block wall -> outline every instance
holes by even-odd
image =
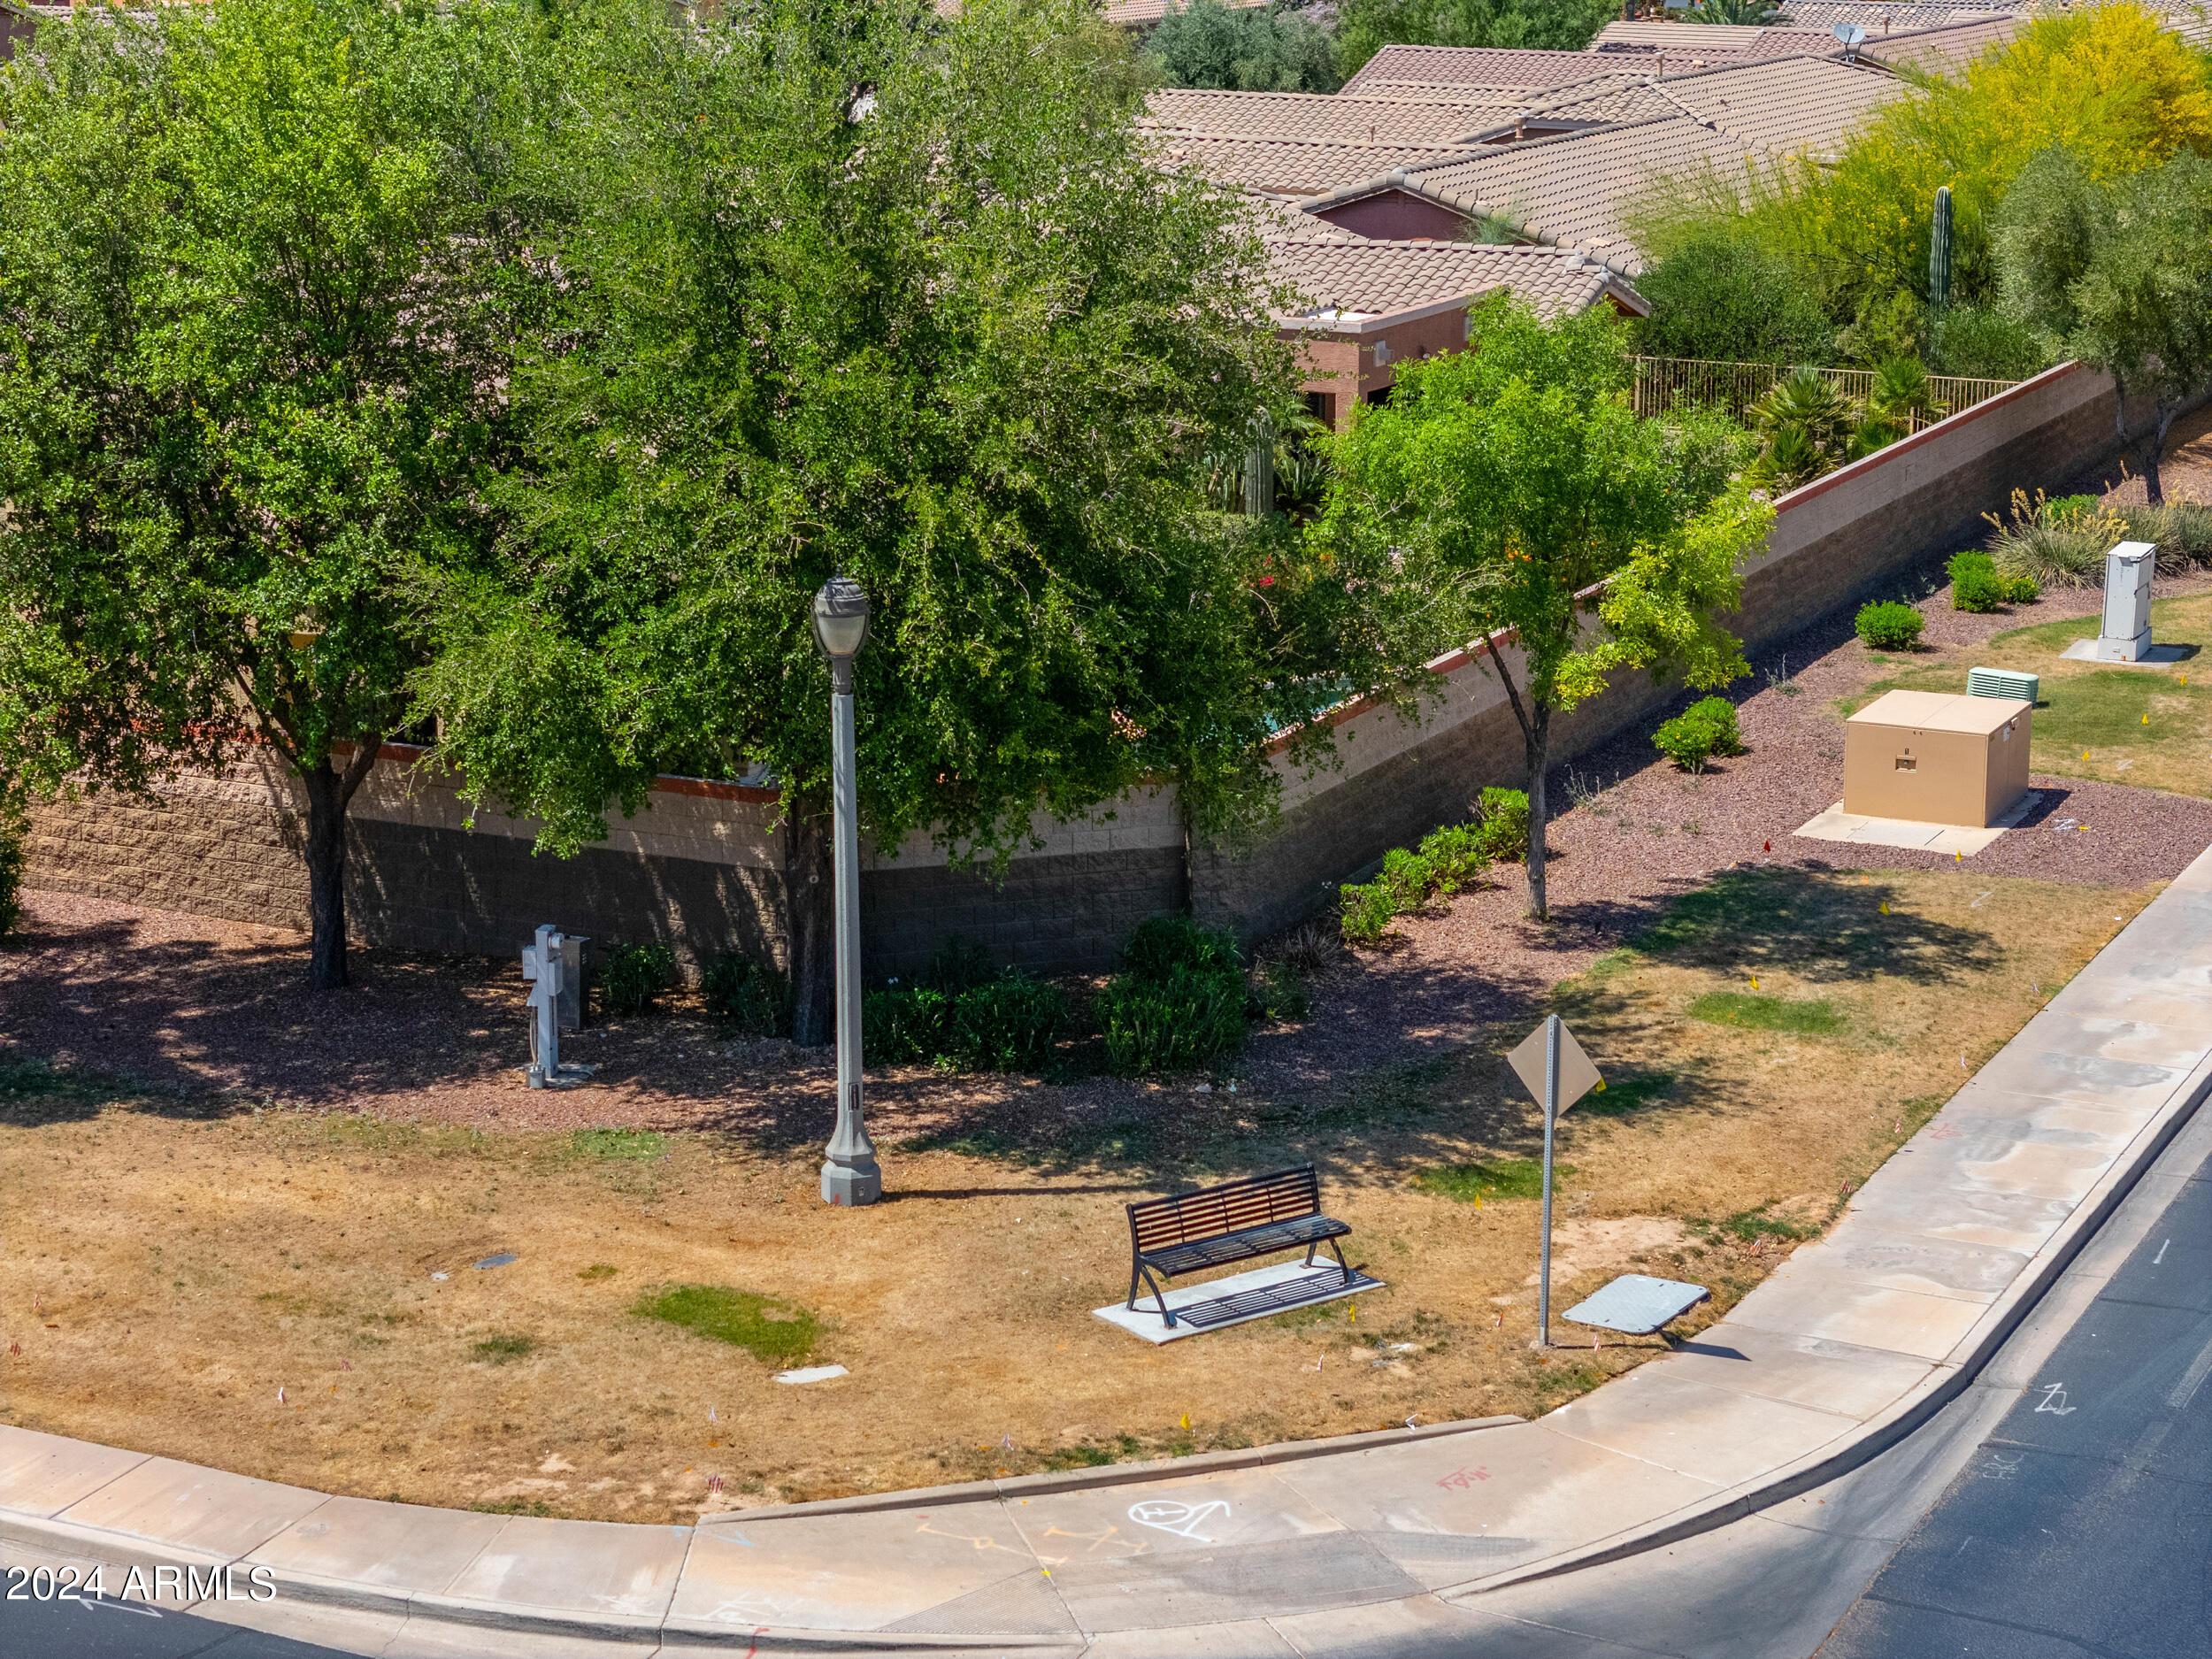
[[[1409,721],[1386,707],[1353,706],[1337,718],[1333,766],[1305,774],[1283,760],[1282,816],[1260,843],[1240,853],[1201,846],[1187,857],[1172,792],[1142,788],[1072,825],[1039,819],[1031,849],[995,877],[963,867],[923,835],[864,857],[864,948],[872,972],[910,972],[952,932],[980,937],[1002,958],[1051,972],[1101,969],[1137,920],[1190,902],[1205,918],[1259,937],[1322,910],[1338,886],[1440,824],[1458,820],[1484,786],[1525,784],[1521,738],[1486,651],[1439,658],[1444,695]],[[402,948],[511,953],[541,921],[603,938],[665,940],[692,962],[732,946],[784,960],[785,856],[773,791],[665,779],[636,818],[612,820],[608,841],[565,862],[532,851],[534,826],[469,807],[419,751],[395,750],[365,786],[351,811],[349,904],[358,940]],[[1883,586],[1922,557],[1971,543],[2014,487],[2070,477],[2116,449],[2110,381],[2069,364],[1782,498],[1766,549],[1747,565],[1744,603],[1732,625],[1755,649]],[[102,796],[41,809],[33,815],[27,884],[274,926],[303,926],[308,901],[289,783],[275,769],[242,766],[219,778],[182,778],[150,803]],[[1558,763],[1651,715],[1674,694],[1634,675],[1556,726],[1552,753]],[[1518,651],[1509,641],[1501,654],[1518,682]]]

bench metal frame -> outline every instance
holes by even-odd
[[[1335,1240],[1349,1234],[1349,1226],[1321,1213],[1317,1168],[1308,1165],[1127,1204],[1133,1263],[1126,1310],[1134,1311],[1141,1289],[1148,1287],[1167,1328],[1177,1327],[1177,1316],[1166,1307],[1161,1279],[1304,1246],[1307,1267],[1314,1264],[1316,1251],[1325,1244],[1334,1256],[1348,1288],[1355,1277]]]

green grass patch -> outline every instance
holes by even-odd
[[[535,1351],[537,1345],[534,1339],[526,1335],[498,1334],[476,1342],[471,1347],[472,1356],[478,1362],[496,1365],[505,1364],[525,1357]]]
[[[1846,1029],[1846,1022],[1829,1002],[1819,1000],[1797,1001],[1750,993],[1711,992],[1696,998],[1686,1010],[1690,1018],[1710,1023],[1752,1029],[1814,1035],[1837,1034]]]
[[[1414,1184],[1423,1191],[1463,1202],[1541,1198],[1542,1173],[1540,1159],[1502,1159],[1487,1162],[1441,1167],[1421,1171],[1414,1177]],[[1554,1188],[1575,1172],[1572,1166],[1555,1162],[1553,1176]]]
[[[634,1315],[671,1324],[708,1338],[745,1348],[757,1359],[769,1363],[794,1363],[806,1358],[818,1335],[818,1321],[810,1310],[791,1302],[726,1286],[702,1285],[672,1285],[649,1291],[631,1310]]]
[[[1700,1231],[1728,1234],[1745,1243],[1770,1238],[1793,1241],[1816,1237],[1821,1230],[1816,1225],[1766,1214],[1764,1206],[1735,1213],[1717,1223],[1705,1223]]]
[[[646,1161],[659,1158],[668,1151],[668,1137],[657,1132],[616,1128],[592,1128],[574,1131],[570,1138],[570,1150],[576,1156],[603,1160]]]
[[[588,1282],[597,1282],[615,1277],[618,1270],[612,1264],[603,1263],[593,1263],[580,1271],[577,1276],[580,1279]]]
[[[1116,1461],[1114,1455],[1103,1448],[1086,1444],[1059,1448],[1045,1455],[1041,1461],[1043,1469],[1049,1471],[1109,1466]]]
[[[527,1500],[517,1498],[495,1502],[472,1504],[470,1511],[479,1513],[549,1518],[557,1516],[557,1512],[541,1500]]]
[[[1665,1098],[1675,1091],[1673,1071],[1647,1071],[1637,1076],[1607,1078],[1575,1103],[1575,1110],[1600,1118],[1619,1118]]]

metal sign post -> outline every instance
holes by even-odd
[[[1508,1060],[1525,1087],[1542,1103],[1544,1118],[1540,1269],[1539,1348],[1548,1348],[1555,1140],[1558,1118],[1593,1087],[1602,1086],[1602,1077],[1558,1017],[1553,1014],[1511,1053]]]

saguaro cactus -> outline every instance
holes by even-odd
[[[1953,235],[1952,199],[1948,185],[1938,187],[1933,207],[1929,270],[1928,298],[1931,311],[1939,312],[1947,307],[1950,288]]]
[[[1252,518],[1266,518],[1275,509],[1275,429],[1271,414],[1263,409],[1256,411],[1248,426],[1248,447],[1246,453],[1243,477],[1244,511]]]

